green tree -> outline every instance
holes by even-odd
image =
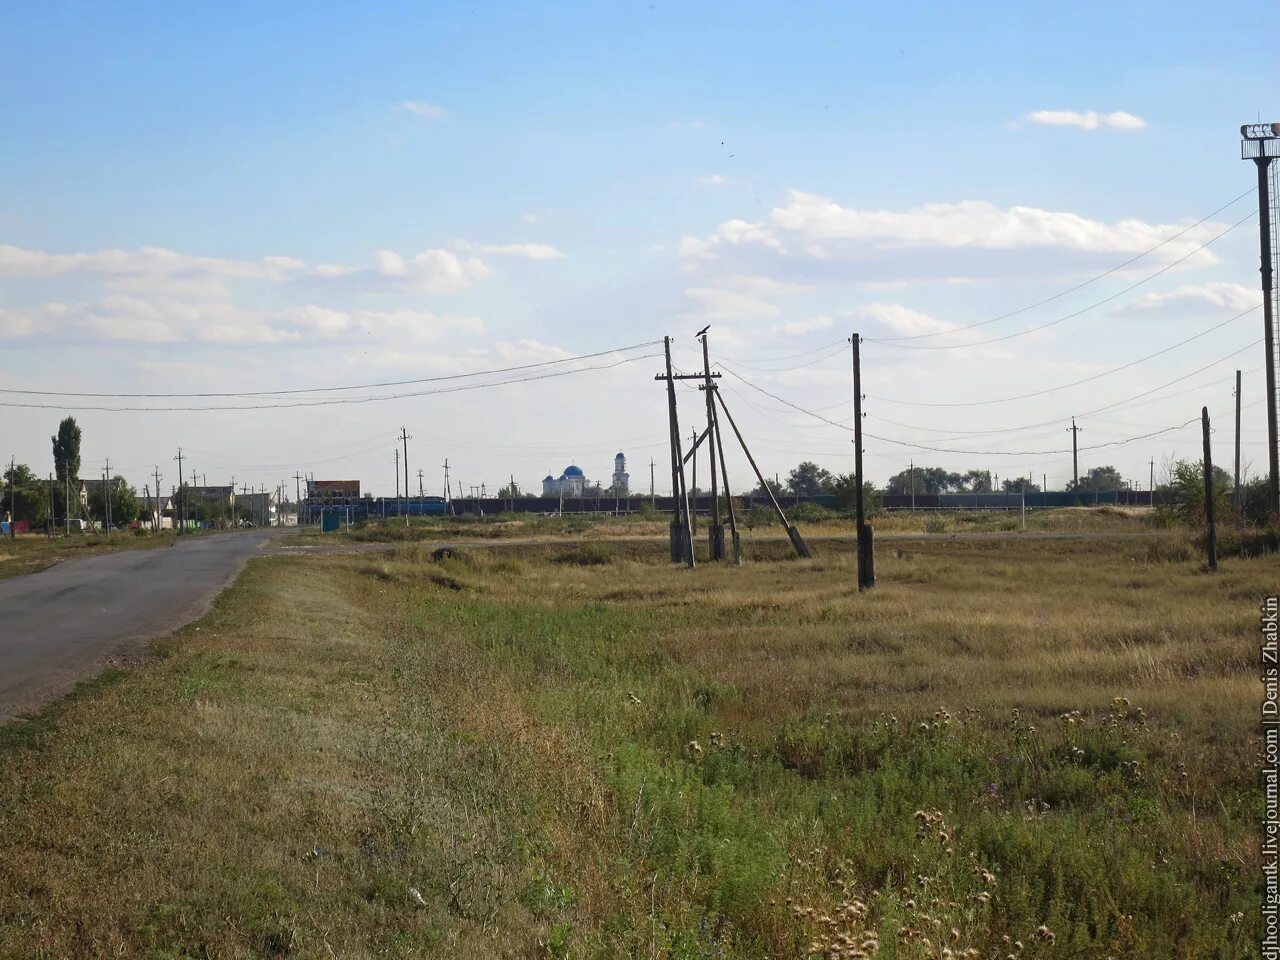
[[[115,475],[106,486],[111,503],[111,520],[114,525],[131,523],[141,515],[142,507],[135,488],[129,485],[123,476]],[[104,484],[100,481],[94,481],[89,485],[88,498],[90,515],[106,522],[106,507],[104,495]]]
[[[0,493],[4,504],[4,512],[9,512],[15,521],[28,521],[34,526],[43,525],[48,516],[48,490],[46,482],[37,477],[26,464],[17,464],[6,469],[3,475],[3,489]]]
[[[74,417],[67,417],[60,422],[57,434],[51,438],[56,478],[60,481],[79,479],[81,438],[82,433]]]
[[[960,492],[988,493],[993,491],[992,474],[987,470],[968,470],[961,478],[959,488]]]
[[[830,492],[833,481],[832,473],[810,461],[803,461],[788,473],[787,489],[794,495],[798,497],[811,497],[818,494]]]
[[[840,508],[852,510],[856,505],[855,501],[856,483],[854,473],[834,475],[830,492],[836,496],[837,504]],[[880,512],[881,503],[881,492],[871,481],[863,481],[863,493],[864,511],[869,515]]]
[[[1001,488],[1004,493],[1031,493],[1040,492],[1041,486],[1024,477],[1001,480]]]
[[[1084,477],[1071,481],[1067,485],[1067,489],[1075,491],[1108,491],[1121,489],[1126,486],[1125,482],[1117,469],[1110,465],[1090,468]]]
[[[965,476],[955,472],[948,471],[943,468],[917,466],[902,471],[890,478],[886,487],[886,492],[894,494],[909,494],[913,492],[917,495],[928,494],[937,494],[965,490]]]
[[[1193,525],[1206,523],[1206,499],[1205,495],[1203,461],[1178,460],[1171,468],[1169,484],[1163,489],[1169,499],[1164,509],[1170,510],[1183,521]],[[1213,470],[1214,478],[1214,501],[1215,515],[1218,522],[1228,521],[1232,516],[1230,501],[1234,481],[1224,469],[1215,466]]]
[[[781,496],[785,493],[785,489],[783,485],[773,480],[766,479],[764,485],[758,484],[748,495],[752,497],[767,498],[768,492],[772,492],[775,497]]]

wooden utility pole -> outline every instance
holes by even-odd
[[[1216,538],[1214,504],[1213,471],[1210,441],[1210,420],[1207,407],[1202,407],[1203,463],[1206,504],[1205,509],[1207,528],[1206,543],[1208,570],[1217,571]]]
[[[655,462],[651,456],[650,468],[651,466],[651,488],[650,492],[651,498],[651,507],[656,509],[656,498],[655,475]]]
[[[851,338],[854,396],[855,498],[857,550],[857,573],[859,590],[865,590],[875,586],[873,531],[866,521],[863,489],[862,408],[862,397],[860,367],[860,335],[855,332]]]
[[[160,501],[161,491],[161,475],[159,474],[158,465],[155,465],[154,474],[156,490],[155,495],[155,507],[153,527],[153,532],[158,532],[162,527],[162,510]]]
[[[397,505],[397,515],[399,515],[400,503],[400,451],[398,447],[394,449],[395,477],[395,485]]]
[[[446,457],[443,467],[444,471],[445,497],[446,503],[451,516],[454,511],[450,486],[449,471],[449,465]]]
[[[715,396],[749,462],[761,486],[765,491],[791,542],[798,555],[804,558],[811,558],[811,554],[807,545],[796,528],[789,523],[776,498],[765,480],[748,448],[742,435],[718,391],[714,391]]]
[[[406,430],[402,425],[401,432],[401,438],[404,448],[403,464],[404,468],[404,488],[406,498],[410,496],[409,473],[409,467],[407,455],[407,440],[410,438]]]
[[[182,490],[183,482],[183,471],[182,467],[183,459],[183,455],[180,447],[177,455],[174,459],[178,462],[179,476],[178,493],[181,500],[180,508],[181,520],[180,533],[185,533],[186,521],[186,497]]]
[[[1073,489],[1076,494],[1076,499],[1079,500],[1079,495],[1080,479],[1078,465],[1078,452],[1077,439],[1080,428],[1076,426],[1074,416],[1072,419],[1072,426],[1068,428],[1072,435],[1073,473]]]
[[[104,519],[107,534],[111,534],[112,524],[111,497],[110,484],[110,467],[109,460],[106,459],[104,469],[104,484],[103,488],[104,510]]]
[[[1243,525],[1243,504],[1241,496],[1241,475],[1240,471],[1241,449],[1241,385],[1242,373],[1238,369],[1236,373],[1235,396],[1235,436],[1234,459],[1234,482],[1233,503],[1236,528],[1241,529]]]
[[[713,442],[708,444],[708,455],[710,470],[711,504],[709,527],[709,554],[711,561],[723,560],[725,555],[723,527],[720,522],[716,457],[716,446]],[[704,366],[704,379],[703,388],[705,392],[708,437],[713,437],[715,420],[715,404],[709,358],[708,336],[705,327],[701,335]]]
[[[9,491],[8,502],[9,524],[9,535],[11,540],[16,540],[16,521],[15,486],[14,482],[16,474],[16,460],[12,455],[9,474]]]
[[[682,561],[692,569],[696,564],[693,547],[687,488],[685,484],[674,382],[675,378],[671,361],[671,338],[667,335],[664,339],[665,373],[657,378],[666,380],[668,397],[669,429],[673,496],[676,501],[671,528],[671,558],[673,562]]]
[[[1149,465],[1149,488],[1151,496],[1151,505],[1154,509],[1155,504],[1154,497],[1155,488],[1154,487],[1154,458],[1151,458]]]

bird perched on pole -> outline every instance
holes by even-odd
[[[710,325],[710,323],[695,334],[695,338],[701,337],[706,334],[709,329]]]

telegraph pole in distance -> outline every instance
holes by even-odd
[[[1280,513],[1280,451],[1277,427],[1277,398],[1274,313],[1272,227],[1271,219],[1273,199],[1270,195],[1270,174],[1273,159],[1280,156],[1280,123],[1258,123],[1242,125],[1242,159],[1252,159],[1256,166],[1259,209],[1260,263],[1263,304],[1266,369],[1266,397],[1268,424],[1269,491],[1266,514]]]
[[[400,503],[400,448],[394,448],[396,496],[397,503],[396,507],[397,511],[397,515],[399,515]]]
[[[1206,503],[1205,508],[1207,527],[1207,536],[1206,545],[1208,570],[1217,571],[1216,538],[1214,504],[1213,471],[1210,440],[1210,420],[1207,407],[1202,407],[1203,462]]]
[[[404,448],[403,467],[404,465],[404,482],[405,496],[408,497],[410,488],[409,483],[409,467],[407,455],[407,440],[411,439],[402,425],[401,432],[401,438]]]
[[[1068,429],[1072,434],[1073,476],[1073,489],[1076,495],[1077,502],[1079,500],[1079,478],[1077,437],[1080,429],[1076,425],[1074,416],[1072,419],[1072,426]]]
[[[862,407],[862,396],[860,366],[860,335],[856,332],[851,336],[854,398],[855,496],[858,589],[862,591],[875,586],[873,531],[866,523],[863,490]],[[911,485],[914,492],[914,477]]]
[[[651,498],[651,507],[656,508],[655,475],[655,462],[651,456],[650,468],[651,466],[651,488],[650,492]]]
[[[15,495],[16,459],[12,455],[9,474],[9,485],[8,510],[10,519],[9,524],[9,535],[11,540],[16,540],[16,524],[17,520],[16,515]]]
[[[154,468],[155,488],[155,509],[153,527],[153,532],[159,532],[162,527],[162,512],[160,499],[161,493],[161,474],[160,476],[157,464]]]
[[[104,514],[106,526],[106,533],[109,535],[111,531],[111,522],[112,518],[110,488],[110,468],[109,459],[106,459],[104,467],[104,485],[103,489],[104,499]]]
[[[181,505],[180,509],[181,521],[180,533],[185,532],[186,520],[186,496],[182,493],[183,479],[183,472],[182,468],[183,456],[181,448],[178,448],[178,452],[177,456],[173,458],[178,462],[179,476],[178,494],[181,500]]]

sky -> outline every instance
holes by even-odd
[[[207,4],[10,4],[0,52],[0,454],[51,472],[50,436],[68,413],[83,427],[82,475],[111,466],[140,489],[158,468],[166,490],[177,480],[176,454],[206,482],[294,489],[296,475],[361,480],[366,491],[394,493],[397,436],[406,429],[412,490],[440,495],[446,458],[456,491],[514,481],[528,491],[574,462],[607,486],[615,452],[626,452],[634,491],[671,488],[661,338],[670,336],[677,370],[700,370],[703,326],[722,394],[766,475],[782,474],[804,459],[845,474],[852,465],[850,335],[862,336],[866,477],[880,483],[910,463],[1033,478],[1059,490],[1072,476],[1070,419],[1079,424],[1080,470],[1111,463],[1142,488],[1175,458],[1200,459],[1200,406],[1212,414],[1214,462],[1231,466],[1234,370],[1243,370],[1243,458],[1256,474],[1267,468],[1255,168],[1239,159],[1239,124],[1279,119],[1275,3],[1027,3],[767,4],[737,3]],[[704,396],[686,382],[678,393],[683,436],[705,423]],[[745,459],[729,453],[733,489],[755,486]]]

